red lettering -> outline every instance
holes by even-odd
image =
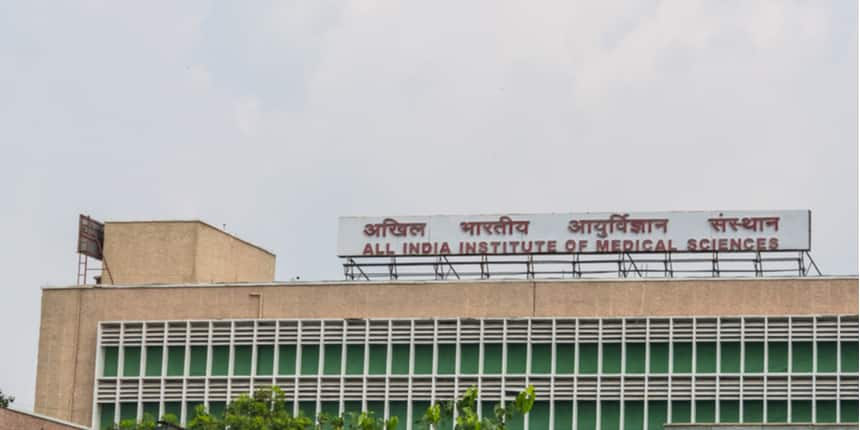
[[[778,238],[773,237],[775,238],[770,238],[768,241],[769,249],[772,250],[778,250],[779,248],[779,242]]]
[[[609,252],[609,240],[597,240],[597,252]]]
[[[696,251],[697,249],[697,243],[695,239],[689,239],[687,242],[687,247],[688,251]]]
[[[557,252],[557,242],[554,240],[549,240],[551,241],[547,241],[547,252],[549,253],[553,253]]]
[[[490,241],[490,246],[492,246],[492,252],[493,254],[497,254],[498,252],[498,248],[500,244],[500,242],[496,241],[492,241],[491,243]]]

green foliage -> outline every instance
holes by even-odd
[[[156,421],[154,417],[149,414],[145,414],[142,420],[139,423],[132,419],[123,420],[118,424],[107,427],[107,429],[112,430],[154,430],[156,427]]]
[[[443,418],[452,417],[454,408],[456,408],[457,414],[455,425],[455,430],[504,430],[509,422],[513,419],[529,413],[533,406],[536,397],[534,387],[530,386],[518,394],[514,401],[503,406],[499,404],[495,405],[492,415],[479,418],[477,410],[478,400],[478,389],[472,385],[452,407],[451,402],[432,404],[419,422],[425,429],[438,430]]]
[[[0,390],[0,408],[7,408],[10,404],[14,402],[15,398],[15,397],[3,394],[2,390]]]
[[[315,419],[301,415],[293,416],[285,399],[285,395],[278,386],[259,390],[252,396],[242,395],[228,405],[223,417],[212,415],[201,405],[196,407],[193,418],[187,425],[188,430],[388,430],[397,430],[399,422],[398,416],[385,420],[371,411],[358,413],[348,412],[339,417],[322,413]],[[473,386],[464,393],[463,397],[455,402],[438,402],[429,406],[418,424],[428,430],[439,430],[440,423],[452,417],[456,409],[457,414],[455,430],[505,430],[508,422],[529,413],[535,402],[534,386],[530,386],[518,394],[515,399],[504,406],[497,404],[491,415],[478,418],[478,389]],[[112,430],[154,430],[156,422],[148,413],[140,423],[128,419],[108,428]],[[178,425],[177,416],[167,413],[161,420]]]

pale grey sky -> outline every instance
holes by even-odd
[[[2,265],[5,275],[0,311],[0,389],[18,396],[17,407],[33,408],[41,286],[74,284],[76,267],[75,242],[78,213],[106,220],[200,218],[274,251],[278,255],[277,278],[340,279],[342,272],[335,254],[336,217],[346,215],[633,210],[809,208],[813,210],[813,256],[827,274],[857,274],[858,198],[857,1],[722,1],[438,1],[124,2],[108,1],[46,2],[0,1],[0,183],[4,184]]]

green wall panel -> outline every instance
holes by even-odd
[[[455,374],[456,366],[456,344],[437,344],[437,374],[450,375]]]
[[[691,423],[691,402],[687,400],[673,400],[671,403],[671,413],[672,423]]]
[[[740,414],[740,402],[736,400],[720,400],[720,410],[719,415],[720,419],[720,423],[741,423]]]
[[[673,353],[673,373],[692,373],[692,343],[686,342],[676,342],[672,344]]]
[[[274,366],[274,345],[257,345],[256,370],[256,375],[265,376],[269,376],[273,374]]]
[[[763,401],[759,400],[743,400],[743,417],[742,421],[745,423],[763,423]]]
[[[527,416],[529,424],[529,429],[550,429],[550,411],[549,402],[545,401],[535,401],[532,409]]]
[[[599,345],[595,343],[584,343],[579,345],[580,352],[579,353],[579,373],[584,374],[596,374],[598,370],[598,351]]]
[[[792,366],[791,371],[794,373],[801,373],[812,372],[813,368],[813,342],[792,342]]]
[[[369,354],[368,373],[374,375],[383,375],[386,373],[387,359],[387,345],[381,344],[369,344]]]
[[[556,401],[554,404],[554,415],[553,419],[554,423],[554,428],[557,430],[571,430],[573,427],[573,406],[572,401]],[[536,430],[530,427],[530,430]]]
[[[385,402],[383,401],[367,401],[367,410],[370,414],[371,411],[375,417],[380,418],[384,418]]]
[[[353,375],[360,375],[364,373],[364,361],[365,345],[348,344],[347,347],[347,351],[346,374]]]
[[[812,413],[812,400],[791,400],[791,423],[807,423],[812,422],[813,418]]]
[[[389,417],[398,417],[398,424],[397,428],[401,429],[405,429],[408,427],[406,425],[408,421],[408,402],[404,401],[389,401]]]
[[[522,374],[526,373],[526,361],[527,345],[524,343],[509,343],[507,346],[507,374]]]
[[[297,353],[295,345],[279,345],[278,371],[279,375],[295,375],[296,371],[296,361]]]
[[[817,372],[837,372],[837,361],[838,357],[837,346],[837,342],[817,342]]]
[[[300,401],[299,404],[299,413],[307,417],[316,417],[316,402],[312,401]],[[304,348],[308,345],[303,345]]]
[[[392,374],[404,375],[409,373],[409,344],[392,344]]]
[[[531,372],[535,374],[549,374],[552,370],[552,344],[532,344]]]
[[[722,342],[720,345],[720,371],[723,373],[741,373],[741,346],[740,342]]]
[[[135,377],[140,376],[141,346],[126,346],[124,349],[124,353],[123,376],[128,377]]]
[[[220,401],[216,401],[212,402],[209,402],[209,413],[216,417],[223,417],[226,409],[226,402]]]
[[[337,375],[341,374],[342,344],[328,344],[324,346],[324,358],[323,373],[327,375]]]
[[[844,341],[841,345],[841,362],[842,372],[854,373],[858,372],[858,341]]]
[[[644,421],[644,402],[640,401],[626,401],[624,404],[624,423],[623,430],[642,430]]]
[[[651,401],[648,401],[648,423],[647,430],[663,430],[664,424],[668,422],[667,415],[667,402],[660,400],[655,400]]]
[[[344,413],[351,412],[355,413],[359,413],[362,412],[362,406],[361,401],[345,401],[344,404]]]
[[[120,403],[120,421],[129,420],[136,420],[137,410],[137,403],[128,402]]]
[[[100,430],[109,429],[113,426],[114,422],[115,407],[113,403],[108,404],[100,404],[99,422]]]
[[[556,345],[556,374],[574,374],[575,356],[575,344],[571,343],[560,343]]]
[[[715,342],[696,342],[696,373],[715,373],[717,370],[716,360],[717,356],[717,346]]]
[[[473,374],[477,374],[479,369],[479,344],[460,344],[461,352],[460,373],[472,375]]]
[[[337,401],[322,401],[320,407],[320,414],[324,413],[330,417],[336,417],[340,416],[339,411],[339,405]]]
[[[768,361],[767,366],[769,372],[788,372],[788,343],[784,342],[769,342],[767,346]]]
[[[489,343],[484,345],[484,357],[483,374],[501,374],[502,366],[502,344]]]
[[[622,345],[619,343],[607,343],[603,345],[603,352],[602,359],[603,363],[602,370],[603,374],[617,374],[621,372],[622,352]]]
[[[161,376],[162,372],[163,348],[160,346],[148,346],[146,349],[146,355],[145,376],[149,376],[154,377]]]
[[[164,407],[164,416],[169,414],[175,416],[177,420],[181,419],[181,402],[165,402]]]
[[[167,376],[184,376],[184,368],[185,346],[169,346],[168,349]]]
[[[206,374],[207,346],[195,345],[190,347],[189,368],[189,376],[205,376]]]
[[[746,342],[744,345],[744,373],[763,373],[765,368],[764,349],[764,342]]]
[[[301,347],[301,375],[317,375],[319,372],[319,345],[307,344],[303,344]]]
[[[414,374],[431,374],[433,370],[433,364],[432,360],[433,356],[433,345],[422,344],[414,345],[415,356],[414,359]]]
[[[481,417],[490,417],[494,416],[495,406],[498,402],[488,401],[481,401],[479,407],[481,410]]]
[[[656,373],[663,374],[669,372],[669,343],[652,343],[650,346],[650,362],[649,364],[651,373]]]
[[[840,421],[843,423],[858,423],[858,400],[841,400],[840,405]]]
[[[237,375],[246,376],[251,374],[252,350],[252,345],[234,345],[233,370],[233,375]]]
[[[117,376],[118,366],[118,347],[103,347],[103,377],[113,377]]]
[[[767,400],[767,423],[784,423],[788,422],[788,406],[786,400]]]
[[[601,401],[600,408],[601,409],[600,416],[600,420],[601,430],[619,430],[620,422],[620,402],[612,400],[614,401]]]
[[[505,429],[516,430],[520,430],[524,429],[524,416],[520,415],[516,415],[511,418]],[[440,429],[448,429],[453,428],[450,426],[446,427],[440,424]]]
[[[412,401],[412,416],[411,420],[413,424],[412,429],[420,428],[422,427],[417,427],[415,423],[420,422],[430,404],[430,401]],[[405,424],[402,428],[406,428]]]
[[[695,403],[695,423],[712,423],[716,422],[715,418],[715,400],[697,400]]]
[[[627,343],[625,346],[625,372],[629,374],[640,374],[645,373],[646,361],[646,343]]]
[[[145,418],[150,417],[153,421],[157,421],[160,418],[158,414],[159,410],[159,406],[158,402],[146,402],[142,404],[143,409],[142,413],[143,412],[142,416]]]
[[[597,422],[596,407],[596,401],[578,401],[576,406],[577,408],[576,414],[577,428],[579,430],[595,430]]]
[[[815,423],[837,423],[837,402],[834,400],[819,400],[816,402]]]
[[[212,346],[212,364],[211,375],[216,376],[226,376],[229,371],[229,346],[223,345]]]

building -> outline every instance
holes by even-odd
[[[88,427],[60,420],[50,417],[23,411],[11,408],[0,408],[0,430],[20,430],[24,429],[31,430],[86,430]]]
[[[483,409],[532,383],[539,395],[532,414],[513,428],[599,430],[656,429],[667,423],[858,423],[858,277],[822,277],[556,279],[274,282],[274,255],[200,222],[105,223],[103,284],[43,289],[35,411],[96,428],[122,419],[174,413],[187,423],[198,403],[217,413],[235,396],[275,384],[285,390],[296,412],[371,410],[382,416],[397,415],[410,425],[433,400],[451,399],[471,385],[479,386]]]

